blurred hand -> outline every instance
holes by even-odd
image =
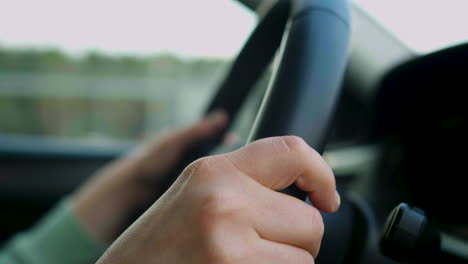
[[[98,262],[98,264],[109,264],[138,263],[142,264],[167,263],[216,264],[239,263],[278,263],[311,264],[318,253],[324,229],[322,218],[317,209],[296,198],[277,192],[294,183],[300,188],[308,193],[310,199],[318,209],[327,212],[334,212],[338,209],[340,201],[335,185],[333,173],[323,159],[301,139],[296,137],[280,137],[261,140],[231,153],[199,159],[187,167],[170,189],[115,242]]]
[[[184,151],[192,145],[198,142],[213,136],[220,132],[227,125],[227,115],[220,110],[209,115],[202,120],[189,127],[168,133],[138,147],[128,155],[113,162],[99,171],[82,187],[73,196],[72,203],[73,209],[79,222],[97,239],[109,243],[116,239],[134,219],[136,214],[145,210],[157,199],[156,194],[161,193],[160,184],[171,170],[177,165]]]

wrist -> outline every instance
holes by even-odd
[[[101,171],[74,194],[72,200],[72,207],[77,217],[77,220],[93,235],[98,239],[105,242],[112,242],[135,218],[138,214],[145,209],[151,202],[151,193],[139,183],[137,175],[138,171],[135,162],[129,159],[125,159],[113,163]]]

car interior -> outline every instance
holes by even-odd
[[[184,112],[202,113],[224,108],[234,122],[218,137],[195,146],[185,154],[182,162],[165,184],[169,187],[184,167],[197,158],[212,154],[232,151],[251,141],[271,136],[298,135],[323,155],[333,170],[342,199],[341,209],[336,214],[324,214],[325,233],[317,263],[425,263],[436,259],[442,263],[468,263],[468,218],[464,211],[466,201],[464,151],[468,146],[464,89],[468,70],[468,41],[423,53],[416,52],[403,42],[356,1],[340,0],[228,0],[257,19],[255,24],[243,41],[238,53],[214,79],[210,80],[211,90],[186,91],[192,88],[178,90],[188,102],[196,93],[205,93],[206,99],[184,104]],[[103,165],[122,155],[137,143],[137,138],[122,138],[118,141],[70,139],[66,137],[33,132],[21,133],[11,129],[0,123],[0,244],[15,234],[30,227],[61,198],[68,195]],[[15,86],[18,70],[10,71],[1,62],[7,52],[0,49],[0,84],[0,108],[3,112],[28,110],[33,99],[22,100],[16,108],[9,107],[14,87],[19,90],[25,83]],[[168,96],[166,108],[119,103],[118,107],[127,111],[129,120],[137,120],[135,112],[150,115],[170,110],[179,101]],[[122,98],[152,88],[153,82],[122,81],[115,88]],[[96,89],[100,85],[108,86],[111,80],[92,79],[78,83],[86,89]],[[236,134],[239,140],[236,144],[222,145],[226,133]],[[305,200],[304,193],[293,187],[283,192]],[[186,122],[167,123],[163,116],[150,134],[165,126]],[[47,111],[35,107],[31,113],[55,116],[54,109]],[[31,82],[48,85],[48,81],[36,81],[44,74],[32,72]],[[171,89],[175,84],[166,78],[158,89]],[[126,125],[132,131],[143,125],[132,121]],[[142,86],[128,92],[119,86]],[[40,104],[55,103],[44,99]],[[60,107],[73,107],[71,102]],[[104,89],[102,94],[115,92]],[[109,127],[118,131],[118,125]],[[11,115],[15,117],[25,117],[20,114]],[[204,86],[194,81],[194,86]],[[70,113],[64,118],[74,118]]]

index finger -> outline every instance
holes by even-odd
[[[339,207],[339,197],[337,194],[335,180],[333,173],[323,158],[302,139],[294,136],[269,138],[256,141],[236,151],[222,155],[228,160],[241,172],[266,187],[273,190],[282,190],[294,183],[301,189],[307,192],[310,199],[317,208],[325,212],[335,212]]]

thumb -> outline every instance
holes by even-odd
[[[225,111],[214,111],[202,119],[192,125],[166,134],[158,137],[147,143],[141,145],[130,153],[128,156],[140,157],[141,162],[139,164],[145,169],[141,169],[145,175],[152,175],[156,172],[166,171],[169,168],[180,158],[180,154],[191,145],[213,136],[226,127],[228,121],[228,117]],[[158,162],[153,161],[158,160]]]
[[[203,118],[192,125],[186,128],[184,128],[173,134],[172,139],[174,143],[183,148],[213,136],[215,135],[225,128],[228,122],[228,116],[226,112],[222,110],[217,110],[212,112]]]

